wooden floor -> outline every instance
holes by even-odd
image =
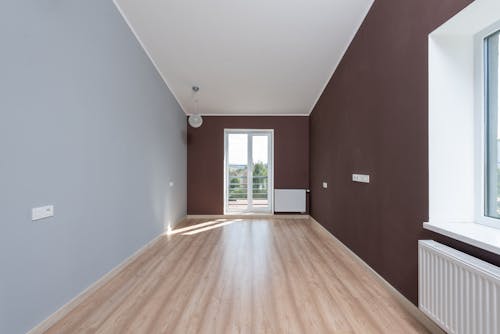
[[[424,327],[402,308],[382,284],[316,223],[307,219],[257,220],[192,220],[163,238],[129,265],[109,282],[85,299],[81,304],[45,332],[47,333],[294,333],[427,333]]]

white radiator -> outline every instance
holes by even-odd
[[[420,240],[419,245],[419,308],[448,333],[473,334],[500,334],[500,268],[441,244],[430,240]]]
[[[302,213],[306,212],[306,189],[276,189],[274,196],[274,212],[297,212]]]

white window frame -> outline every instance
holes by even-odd
[[[486,46],[486,38],[500,30],[500,21],[491,25],[474,36],[474,47],[475,71],[474,75],[475,99],[475,124],[476,132],[475,141],[476,151],[480,155],[476,162],[475,171],[476,212],[475,214],[477,223],[496,228],[500,228],[500,219],[492,217],[486,216],[487,187],[486,189],[487,175],[487,154],[486,150],[487,146],[487,103],[486,84],[487,80],[486,71],[486,63],[487,55],[485,54]]]
[[[223,186],[224,198],[224,215],[246,213],[267,213],[271,214],[274,213],[274,129],[224,129],[224,159],[223,178],[224,182]],[[243,211],[231,211],[228,207],[228,195],[229,187],[227,186],[229,182],[227,173],[228,167],[228,144],[227,140],[229,134],[245,134],[249,135],[248,140],[248,162],[252,161],[252,143],[251,136],[256,135],[269,134],[268,149],[269,158],[268,165],[268,173],[269,177],[268,192],[269,209],[256,209],[251,206],[252,198],[252,191],[248,190],[248,197],[249,205],[247,210]],[[249,168],[248,175],[250,181],[252,171]],[[251,187],[250,182],[247,187]]]

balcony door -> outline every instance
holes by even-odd
[[[224,149],[225,153],[224,165],[224,191],[225,213],[271,213],[273,209],[273,130],[239,130],[225,129]]]

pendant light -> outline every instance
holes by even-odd
[[[195,112],[194,114],[189,116],[188,121],[189,125],[194,128],[199,128],[203,124],[203,120],[201,115],[199,114],[198,105],[198,99],[196,96],[199,90],[199,86],[193,86],[192,89],[194,93]]]

